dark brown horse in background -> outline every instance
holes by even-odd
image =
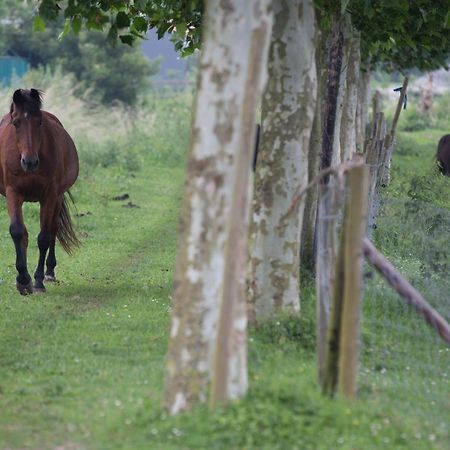
[[[450,134],[443,136],[438,143],[438,147],[436,157],[438,167],[442,174],[450,176]]]
[[[77,151],[72,139],[55,116],[41,109],[42,103],[41,93],[35,89],[19,89],[14,92],[10,110],[0,121],[0,193],[6,197],[7,207],[10,218],[10,233],[16,248],[17,288],[21,294],[45,291],[44,281],[55,281],[55,240],[58,239],[64,249],[69,253],[79,242],[73,229],[65,194],[77,178],[79,169]],[[24,201],[40,202],[40,231],[38,238],[39,258],[33,284],[27,268],[28,233],[23,221],[22,206]],[[46,271],[44,275],[44,265],[47,252]]]

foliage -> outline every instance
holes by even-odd
[[[394,2],[387,0],[351,0],[348,4],[348,9],[352,16],[352,23],[361,31],[363,59],[370,59],[372,66],[381,66],[386,70],[393,71],[410,69],[416,67],[422,70],[430,70],[447,66],[446,62],[450,54],[450,12],[448,0],[438,0],[431,3],[426,0],[401,0]]]
[[[338,2],[331,0],[314,0],[321,29],[329,29],[333,17],[338,17],[346,11],[350,13],[354,26],[361,32],[362,60],[370,63],[371,68],[380,67],[388,71],[417,69],[430,70],[441,67],[447,67],[447,61],[450,55],[450,12],[448,0],[436,0],[432,5],[426,0],[401,0],[395,3],[388,0],[342,0]],[[101,0],[103,1],[81,2],[69,1],[65,6],[64,13],[66,24],[63,34],[67,34],[71,27],[77,34],[84,23],[88,29],[108,29],[109,39],[113,42],[119,37],[123,43],[131,44],[138,38],[143,36],[149,28],[155,28],[160,39],[166,32],[170,33],[176,49],[183,55],[188,55],[201,46],[201,21],[203,10],[203,0],[187,2],[180,0],[138,1],[130,2],[123,0]],[[58,17],[62,2],[58,0],[40,0],[38,27],[42,27],[42,19],[54,19]]]
[[[408,132],[400,131],[392,165],[392,181],[384,200],[376,234],[377,242],[387,253],[418,261],[415,276],[425,277],[436,276],[446,277],[450,267],[450,254],[447,243],[450,230],[449,179],[438,172],[435,159],[437,144],[443,132],[438,129],[428,128],[422,131]],[[405,131],[405,124],[401,127]],[[405,117],[399,121],[405,121]]]
[[[53,69],[58,65],[64,73],[70,73],[75,75],[77,82],[77,94],[80,95],[89,90],[91,97],[91,101],[99,101],[108,104],[118,101],[131,105],[135,104],[139,93],[149,85],[149,77],[157,71],[157,64],[148,62],[138,48],[129,48],[125,46],[119,46],[113,47],[109,44],[105,35],[99,32],[82,30],[76,35],[72,33],[59,41],[58,36],[63,22],[61,17],[56,23],[49,23],[45,30],[37,34],[31,32],[33,17],[33,12],[22,2],[14,2],[2,4],[0,11],[1,17],[9,22],[0,27],[0,53],[16,55],[25,58],[33,68],[50,65]],[[119,71],[118,68],[127,68]]]
[[[166,33],[169,33],[176,49],[184,56],[192,54],[194,50],[200,46],[201,34],[201,22],[203,7],[203,0],[186,1],[182,0],[136,0],[131,2],[126,0],[107,0],[83,2],[52,0],[40,0],[39,5],[39,18],[55,20],[62,9],[67,22],[62,35],[68,34],[70,28],[77,34],[84,25],[87,29],[108,30],[108,38],[113,43],[119,38],[123,43],[131,45],[139,38],[143,38],[148,30],[155,28],[159,39]],[[42,19],[38,19],[36,23],[41,27]]]
[[[408,108],[402,112],[402,118],[399,124],[399,130],[410,132],[431,129],[438,129],[443,130],[442,135],[447,129],[446,133],[450,132],[448,118],[450,114],[450,94],[448,91],[447,93],[434,96],[433,102],[433,106],[430,111],[424,112],[419,111],[416,106],[418,102],[418,98],[413,95],[410,95],[408,100],[409,104]],[[403,134],[401,139],[408,139],[407,135]]]
[[[369,62],[370,68],[382,68],[387,71],[405,71],[417,68],[424,70],[430,70],[442,67],[447,67],[447,61],[450,55],[450,12],[448,0],[438,0],[431,3],[426,0],[401,0],[394,2],[387,0],[342,0],[338,2],[331,0],[315,0],[322,29],[329,28],[333,16],[338,17],[345,11],[350,13],[353,25],[361,32],[361,43],[362,59],[365,63]]]
[[[412,103],[412,107],[408,108],[403,114],[401,125],[399,129],[406,131],[416,131],[423,130],[427,129],[431,127],[433,123],[433,117],[431,112],[425,113],[418,112]]]

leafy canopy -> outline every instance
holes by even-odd
[[[363,53],[366,58],[370,57],[373,64],[378,65],[389,71],[403,71],[413,68],[417,68],[421,70],[430,70],[447,66],[447,61],[450,56],[450,0],[395,0],[351,0],[347,2],[347,10],[351,13],[353,25],[361,32]]]
[[[136,39],[143,38],[149,29],[155,29],[160,39],[165,33],[169,33],[176,49],[184,56],[192,54],[195,49],[200,47],[201,33],[201,22],[203,7],[203,0],[64,0],[40,0],[38,9],[39,13],[35,18],[35,28],[40,29],[45,28],[45,20],[55,20],[62,11],[66,20],[64,29],[60,36],[67,35],[71,28],[76,35],[84,25],[89,30],[107,30],[109,40],[114,43],[119,39],[125,44],[132,45]]]
[[[429,70],[445,66],[450,54],[450,0],[348,0],[315,0],[321,27],[326,27],[330,22],[333,15],[350,12],[354,26],[361,32],[363,57],[374,65],[391,71],[398,70],[403,71],[413,68]],[[188,55],[201,46],[201,31],[203,7],[203,0],[39,0],[39,14],[34,21],[37,28],[44,26],[44,19],[54,19],[63,11],[66,22],[63,34],[67,34],[71,28],[77,34],[83,25],[90,29],[108,30],[109,39],[114,43],[118,38],[123,42],[131,45],[137,38],[144,37],[149,28],[155,28],[160,39],[166,32],[170,34],[176,49],[183,55]]]

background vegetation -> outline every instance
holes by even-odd
[[[151,76],[158,71],[158,61],[150,62],[141,52],[138,45],[134,47],[123,45],[111,45],[106,34],[98,31],[79,31],[78,35],[71,32],[61,39],[57,38],[64,29],[64,17],[60,18],[54,22],[49,22],[43,31],[33,31],[34,11],[30,4],[13,0],[5,0],[0,3],[0,56],[4,55],[19,56],[27,60],[32,68],[42,70],[53,71],[58,68],[65,74],[71,74],[76,82],[75,95],[80,96],[91,103],[98,102],[109,105],[118,101],[127,105],[135,105],[139,92],[149,86]]]
[[[14,250],[8,231],[8,221],[3,198],[0,204],[0,238],[2,253],[0,276],[0,449],[212,449],[381,449],[448,449],[449,419],[447,404],[449,350],[388,291],[376,276],[369,282],[366,290],[359,400],[353,404],[322,397],[316,385],[314,335],[315,320],[314,287],[312,280],[304,280],[301,318],[279,317],[251,331],[249,343],[251,390],[246,399],[212,414],[200,406],[191,413],[170,418],[160,407],[170,312],[170,297],[186,151],[190,127],[191,91],[169,96],[142,92],[134,108],[93,106],[77,95],[78,87],[75,77],[56,70],[30,74],[21,84],[42,87],[45,91],[45,108],[59,116],[78,144],[81,161],[80,177],[73,190],[77,205],[76,222],[84,245],[71,259],[58,249],[58,284],[50,286],[46,295],[22,297],[15,290]],[[375,235],[376,243],[413,281],[432,280],[422,286],[434,286],[429,298],[449,320],[449,311],[439,286],[448,287],[445,271],[429,264],[438,260],[433,253],[445,244],[436,240],[436,246],[418,245],[417,235],[436,237],[429,229],[448,233],[448,180],[437,173],[433,158],[437,141],[446,128],[442,128],[402,132],[394,158],[392,178]],[[24,214],[30,233],[30,265],[37,262],[36,239],[39,213],[35,204],[28,204]],[[13,88],[0,91],[0,110],[7,111]],[[436,102],[436,118],[442,105],[448,104],[448,96]],[[129,198],[118,202],[112,198],[128,193]],[[417,115],[411,101],[409,114]]]

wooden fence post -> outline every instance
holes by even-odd
[[[348,180],[349,194],[347,198],[339,248],[335,266],[333,285],[333,299],[331,307],[326,339],[326,353],[322,375],[320,379],[323,392],[328,395],[333,396],[338,385],[341,393],[348,398],[356,397],[356,376],[357,372],[360,306],[362,291],[362,242],[366,228],[369,171],[369,165],[361,165],[353,168],[348,174]]]
[[[366,227],[369,169],[367,165],[353,168],[348,174],[349,196],[346,211],[343,234],[343,291],[340,340],[339,349],[338,377],[339,383],[339,390],[345,398],[356,398],[359,348],[359,337],[361,300],[362,292],[362,269],[363,263],[362,244]]]
[[[344,187],[341,179],[337,176],[333,176],[328,184],[320,184],[319,191],[317,225],[317,239],[316,271],[317,305],[316,309],[317,317],[317,363],[319,384],[324,386],[326,374],[325,373],[327,365],[327,331],[329,327],[330,312],[333,301],[336,278],[336,266],[338,257],[338,236],[337,232],[339,215],[342,210],[344,195]]]

